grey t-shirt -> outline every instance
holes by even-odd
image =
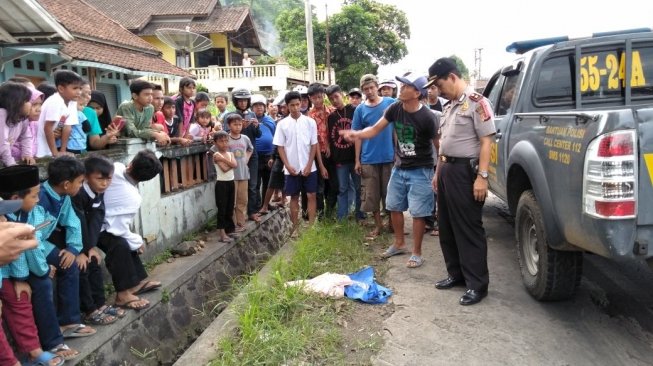
[[[234,180],[248,180],[250,176],[249,170],[247,164],[248,163],[247,154],[249,152],[253,152],[253,146],[249,138],[245,135],[241,134],[239,138],[234,138],[229,134],[229,150],[233,153],[236,160],[237,166],[234,170]]]
[[[433,153],[433,140],[436,136],[438,128],[438,122],[434,113],[428,108],[423,105],[415,112],[408,112],[404,110],[402,102],[398,101],[391,105],[385,112],[384,116],[386,120],[393,124],[395,131],[395,150],[398,158],[395,163],[395,167],[406,169],[422,167],[427,167],[431,168],[434,166]]]
[[[480,94],[476,93],[471,87],[468,87],[459,99],[450,101],[445,107],[441,121],[440,128],[440,147],[439,154],[443,156],[465,158],[478,158],[480,153],[480,137],[493,135],[496,131],[493,119],[493,115],[492,108],[489,101]]]

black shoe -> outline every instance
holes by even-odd
[[[438,289],[448,289],[452,288],[456,286],[461,286],[465,285],[465,283],[464,279],[457,279],[450,277],[446,277],[448,278],[439,281],[435,283],[435,287]]]
[[[472,305],[480,302],[483,298],[487,296],[487,290],[483,291],[479,290],[472,290],[468,289],[465,293],[460,299],[459,301],[460,305]]]

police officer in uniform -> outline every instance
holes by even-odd
[[[482,222],[482,208],[488,192],[488,170],[492,140],[495,133],[492,108],[488,100],[478,93],[463,80],[454,60],[450,58],[440,58],[429,69],[429,81],[426,88],[434,84],[440,89],[441,95],[450,101],[445,106],[440,126],[440,156],[433,185],[437,192],[438,218],[440,233],[440,242],[448,273],[448,277],[435,283],[436,289],[448,289],[458,285],[466,285],[467,290],[458,302],[462,305],[471,305],[480,302],[487,294],[489,279],[487,263],[487,243]]]

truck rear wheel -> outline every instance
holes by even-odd
[[[580,282],[582,271],[582,252],[559,251],[549,247],[544,227],[542,214],[538,203],[532,190],[526,190],[520,197],[516,213],[515,227],[517,243],[517,249],[523,282],[530,295],[540,301],[552,301],[568,299],[573,296]]]

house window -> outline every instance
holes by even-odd
[[[221,66],[226,66],[225,48],[213,48],[211,49],[194,53],[195,57],[195,67]]]
[[[260,86],[259,89],[259,91],[273,91],[273,87],[271,86]]]
[[[39,67],[39,71],[44,72],[46,71],[46,63],[44,62],[39,62],[38,67]]]
[[[181,68],[189,68],[190,66],[190,54],[184,51],[181,51],[177,50],[176,52],[175,50],[176,56],[176,65]]]
[[[14,68],[20,68],[22,67],[22,63],[20,59],[15,59],[14,61],[13,59],[13,64]]]
[[[87,76],[87,68],[83,68],[81,69],[82,73],[82,76]]]
[[[33,70],[35,69],[35,65],[33,60],[26,60],[26,68],[29,70]]]

